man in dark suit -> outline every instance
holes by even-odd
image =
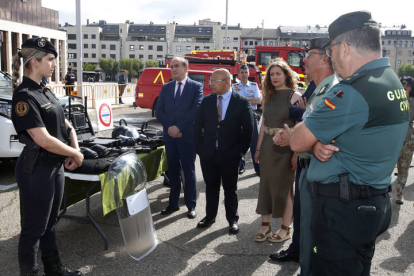
[[[171,63],[172,81],[163,86],[157,102],[156,113],[157,118],[163,126],[163,140],[165,145],[169,169],[170,189],[169,204],[160,214],[167,215],[179,210],[179,199],[181,188],[181,169],[183,170],[185,182],[184,189],[184,197],[185,203],[188,209],[188,218],[196,218],[196,191],[195,160],[196,156],[194,140],[194,119],[203,97],[203,88],[201,84],[188,78],[188,61],[183,58],[175,57]]]
[[[218,208],[219,201],[220,185],[222,181],[225,197],[225,201],[226,217],[230,227],[229,234],[236,234],[239,232],[238,221],[239,217],[237,211],[238,207],[237,190],[238,168],[240,163],[241,157],[245,155],[250,145],[253,129],[253,115],[250,100],[231,90],[231,75],[226,69],[216,69],[211,77],[210,83],[213,94],[206,96],[203,100],[197,113],[195,124],[195,138],[197,154],[199,155],[203,175],[206,186],[206,216],[197,225],[198,228],[204,228],[209,226],[214,223]]]

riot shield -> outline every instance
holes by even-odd
[[[108,180],[115,205],[118,218],[125,244],[126,249],[129,255],[136,260],[140,260],[152,252],[157,246],[158,242],[156,232],[154,227],[148,199],[145,187],[147,178],[145,167],[140,159],[133,153],[129,153],[120,156],[112,163],[108,170]]]

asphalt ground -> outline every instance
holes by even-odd
[[[196,164],[197,182],[199,193],[196,209],[199,215],[193,221],[186,217],[186,208],[181,193],[181,210],[168,216],[160,216],[160,211],[168,205],[169,188],[163,185],[163,176],[151,182],[146,186],[159,243],[158,247],[148,256],[140,261],[135,261],[127,255],[116,214],[112,212],[103,218],[100,193],[96,194],[91,198],[91,212],[108,237],[109,249],[104,251],[103,241],[93,226],[88,223],[62,219],[56,226],[56,237],[62,261],[68,267],[81,270],[86,275],[262,275],[298,275],[300,266],[295,262],[277,263],[269,260],[268,254],[288,247],[290,240],[280,244],[258,243],[253,241],[254,234],[260,229],[260,216],[255,213],[258,193],[259,178],[255,175],[252,165],[250,153],[247,153],[246,172],[239,177],[238,187],[240,224],[240,234],[229,236],[223,201],[224,196],[221,192],[219,211],[215,224],[206,229],[197,229],[196,224],[205,214],[205,188],[198,159]],[[411,168],[405,191],[405,204],[398,205],[392,200],[393,214],[390,229],[377,239],[375,255],[372,262],[372,275],[414,275],[414,224],[413,219],[414,185],[413,168]],[[20,227],[19,190],[15,187],[5,191],[0,191],[0,275],[18,275],[17,249]],[[135,109],[125,106],[113,109],[115,117],[129,117],[150,118],[150,110]],[[0,185],[5,181],[13,182],[14,162],[0,165],[1,174]],[[85,201],[72,205],[68,210],[68,214],[86,216]],[[273,219],[271,224],[274,232],[280,227],[282,219]],[[395,183],[393,183],[394,191],[390,194],[395,199]],[[150,121],[151,125],[157,126],[157,121]]]

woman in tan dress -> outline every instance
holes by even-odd
[[[268,68],[266,72],[263,88],[263,104],[264,108],[262,124],[260,130],[255,157],[255,161],[260,164],[260,184],[258,202],[256,212],[262,216],[262,226],[259,232],[255,236],[256,241],[261,242],[267,239],[271,242],[281,242],[291,238],[290,227],[293,211],[292,191],[294,180],[294,172],[291,161],[293,153],[289,147],[281,147],[274,144],[272,137],[286,124],[290,127],[294,127],[295,121],[289,118],[289,107],[301,97],[300,93],[295,92],[296,84],[296,79],[294,73],[287,64],[286,62],[280,60],[271,64]],[[282,225],[280,229],[272,235],[270,223],[271,217],[276,218],[282,218]]]

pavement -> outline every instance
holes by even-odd
[[[133,260],[126,252],[117,217],[113,211],[103,218],[100,193],[96,194],[91,198],[91,212],[108,237],[109,249],[104,251],[103,241],[93,226],[87,223],[63,219],[56,226],[56,237],[62,261],[68,267],[82,271],[86,275],[260,275],[298,275],[300,266],[295,262],[277,263],[269,260],[268,254],[289,247],[290,240],[280,244],[272,244],[268,242],[258,243],[253,241],[254,234],[260,229],[260,216],[255,213],[258,193],[259,179],[254,172],[250,153],[247,153],[246,172],[239,177],[238,187],[240,224],[240,234],[229,236],[223,201],[224,195],[221,191],[219,211],[215,224],[206,229],[196,229],[197,222],[205,216],[205,188],[198,159],[196,163],[197,185],[199,189],[199,196],[196,209],[199,215],[193,221],[186,217],[186,208],[181,193],[181,210],[168,216],[160,216],[160,211],[168,205],[169,188],[163,185],[163,176],[150,182],[146,186],[159,243],[158,247],[149,255],[140,261]],[[411,168],[405,191],[405,204],[399,205],[392,201],[393,213],[391,225],[387,232],[377,239],[375,256],[372,262],[371,275],[414,275],[414,224],[413,220],[414,184],[413,169]],[[5,191],[0,191],[0,254],[0,275],[18,275],[17,248],[20,228],[19,201],[19,192],[16,187]],[[138,108],[134,110],[131,106],[113,110],[116,116],[150,117],[150,111]],[[85,201],[72,205],[68,210],[68,214],[81,216],[85,215]],[[281,219],[273,219],[271,223],[272,228],[275,232],[281,225]],[[2,172],[14,170],[13,163],[0,166]],[[395,199],[395,190],[391,194]]]

